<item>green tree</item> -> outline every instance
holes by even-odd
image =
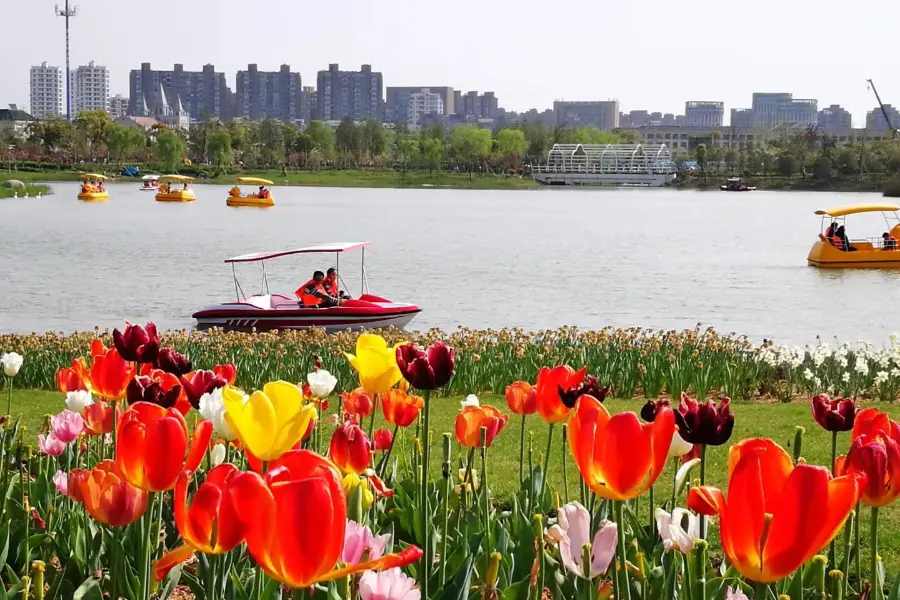
[[[350,117],[346,117],[340,123],[335,131],[335,141],[337,151],[357,158],[361,152],[361,134],[360,130]]]
[[[516,129],[503,129],[496,134],[497,153],[508,169],[517,166],[519,160],[527,150],[529,146],[528,142],[523,131]]]
[[[362,135],[364,150],[372,157],[376,157],[381,156],[386,151],[387,139],[386,133],[381,122],[374,119],[367,119],[362,130]]]
[[[620,139],[622,144],[638,144],[638,137],[636,131],[626,130],[624,131],[619,131],[617,134]]]
[[[239,153],[241,153],[249,149],[250,141],[250,131],[248,126],[246,123],[238,121],[232,121],[228,123],[228,129],[231,140],[233,150]]]
[[[525,123],[521,125],[528,143],[527,154],[532,160],[539,161],[545,158],[552,145],[552,138],[551,133],[547,127],[540,121]]]
[[[456,161],[460,164],[468,166],[469,176],[471,178],[475,164],[485,159],[490,155],[492,147],[492,140],[490,131],[471,125],[465,125],[454,128],[451,132],[450,141],[451,150]]]
[[[227,173],[229,167],[234,164],[234,159],[231,136],[228,129],[219,127],[208,136],[206,152],[210,161],[216,168],[222,172]]]
[[[166,128],[158,133],[153,149],[154,158],[166,172],[172,172],[176,170],[178,166],[182,161],[186,151],[186,143],[182,135],[178,132]]]
[[[93,162],[95,149],[104,142],[107,127],[112,124],[112,120],[107,112],[103,110],[94,110],[90,111],[84,111],[79,114],[75,122],[76,130],[83,135],[88,145],[89,158]]]
[[[406,171],[409,165],[417,162],[419,155],[419,145],[417,141],[409,138],[401,138],[396,141],[395,148],[395,161],[401,166],[401,177],[405,178]]]
[[[146,145],[146,136],[143,131],[138,128],[128,127],[114,123],[112,123],[106,128],[105,137],[105,143],[109,153],[109,157],[117,163],[120,163],[127,158],[131,157]]]
[[[445,159],[445,147],[442,139],[437,139],[433,137],[428,137],[419,141],[419,154],[422,165],[429,170],[429,176],[433,175],[435,171],[439,171],[444,163]]]
[[[41,145],[47,153],[53,154],[59,151],[70,151],[74,148],[76,140],[76,131],[71,122],[60,118],[52,118],[47,120],[30,122],[26,130],[27,141]]]
[[[259,157],[263,166],[270,167],[283,164],[284,162],[285,151],[284,132],[282,124],[274,119],[268,118],[261,122],[258,129],[257,138]]]
[[[585,144],[617,144],[621,143],[621,139],[619,135],[611,132],[601,130],[595,127],[589,126],[578,129],[575,135],[575,139],[576,143]]]
[[[192,161],[206,163],[210,160],[207,153],[209,135],[219,125],[208,116],[207,119],[198,123],[191,124],[188,131],[188,155]]]
[[[777,163],[777,169],[779,174],[786,177],[790,177],[799,172],[800,168],[800,164],[797,159],[789,152],[784,152],[778,156]]]
[[[814,171],[815,177],[819,180],[823,180],[827,181],[830,180],[833,166],[832,162],[829,158],[822,156],[815,162]]]
[[[707,160],[708,154],[708,149],[706,144],[702,143],[697,146],[695,151],[698,165],[700,168],[705,180],[707,176],[706,169]]]
[[[332,160],[335,152],[336,144],[335,132],[328,124],[320,121],[312,121],[307,125],[305,133],[310,137],[312,144],[312,149],[318,149],[321,155],[321,161],[327,161]]]

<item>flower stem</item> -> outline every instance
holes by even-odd
[[[861,546],[860,523],[860,516],[861,506],[859,502],[857,502],[854,525],[855,561],[856,581],[861,582]]]
[[[768,584],[756,582],[754,583],[755,595],[755,600],[767,600],[768,590]]]
[[[430,544],[430,530],[429,523],[430,517],[428,496],[430,441],[430,420],[431,404],[430,400],[431,390],[425,390],[424,399],[423,438],[423,457],[421,491],[420,497],[421,517],[421,524],[423,540],[423,550],[421,583],[423,600],[429,600],[429,581],[430,571],[433,564],[433,556]]]
[[[677,476],[679,463],[679,459],[675,457],[672,462],[673,462],[673,480],[671,498],[671,504],[668,508],[669,512],[673,511],[676,505],[677,485]]]
[[[850,553],[851,541],[851,537],[855,521],[854,514],[853,512],[845,525],[843,543],[843,555],[842,559],[841,570],[845,575],[843,579],[843,598],[847,598],[849,587]]]
[[[481,464],[482,468],[481,493],[483,498],[484,520],[485,530],[487,537],[487,547],[492,548],[494,547],[491,541],[491,528],[490,515],[489,496],[488,479],[486,455],[487,451],[487,445],[486,441],[487,435],[487,429],[483,426],[480,430],[481,442]]]
[[[837,444],[837,431],[832,432],[831,456],[832,476],[836,476],[836,466]],[[836,544],[833,538],[829,547],[829,564],[832,568],[836,568]]]
[[[11,416],[11,404],[12,384],[12,380],[11,376],[6,378],[7,383],[8,403],[7,411],[7,415]]]
[[[449,535],[449,499],[452,488],[451,475],[451,439],[449,434],[444,434],[443,444],[444,458],[442,473],[444,480],[444,493],[442,510],[443,512],[443,523],[441,539],[440,566],[440,589],[443,589],[446,583],[447,556],[447,547]]]
[[[701,444],[700,449],[700,484],[701,486],[705,485],[706,459],[706,444]],[[705,516],[701,515],[700,518],[700,538],[705,540],[707,536],[707,520]],[[674,504],[673,509],[674,511]]]
[[[522,489],[525,480],[524,471],[525,432],[526,416],[524,413],[521,418],[520,439],[519,468],[520,482],[520,490]]]
[[[654,542],[656,541],[655,538],[656,534],[655,530],[656,526],[655,517],[655,505],[654,486],[651,484],[649,488],[649,505],[648,510],[649,514],[650,534],[650,540]]]
[[[871,507],[870,532],[870,580],[873,592],[873,596],[874,600],[880,600],[883,596],[883,589],[878,579],[878,525],[879,507]]]
[[[631,592],[627,567],[626,548],[625,532],[624,509],[625,504],[623,500],[622,502],[614,502],[615,517],[617,526],[618,538],[617,550],[619,565],[619,572],[621,577],[618,600],[631,600]]]
[[[566,449],[567,441],[567,425],[563,423],[562,430],[562,466],[563,482],[565,503],[569,504],[569,495],[567,471],[566,458],[567,453]]]
[[[541,484],[537,500],[537,506],[540,506],[543,500],[547,483],[549,462],[551,452],[553,435],[555,424],[551,423],[549,427],[546,451],[543,464]]]
[[[140,586],[141,584],[141,600],[149,600],[150,596],[151,533],[153,520],[153,508],[157,499],[155,494],[150,493],[148,500],[148,509],[145,513],[142,522],[143,529],[141,563],[142,572]]]
[[[392,436],[391,444],[383,456],[377,471],[382,479],[384,479],[386,470],[388,466],[391,454],[398,435],[399,426],[395,425]]]

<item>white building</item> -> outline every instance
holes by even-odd
[[[63,115],[65,110],[64,99],[63,73],[59,67],[50,66],[45,62],[38,66],[32,66],[30,70],[30,84],[31,114],[37,118],[48,118]]]
[[[80,112],[87,111],[100,110],[107,111],[109,106],[109,74],[106,66],[98,66],[92,61],[87,65],[78,67],[71,75],[72,115],[77,116]]]
[[[407,124],[410,130],[417,130],[421,117],[430,114],[436,114],[440,115],[444,114],[444,103],[440,94],[431,92],[427,89],[423,89],[422,91],[410,94],[407,109]]]
[[[126,116],[128,112],[129,103],[129,99],[118,94],[109,98],[108,107],[108,112],[113,120]]]

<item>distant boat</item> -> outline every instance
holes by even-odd
[[[741,177],[733,177],[726,180],[728,181],[719,188],[723,191],[739,192],[752,191],[756,190],[756,186],[748,186]]]

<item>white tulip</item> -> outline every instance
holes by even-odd
[[[202,417],[210,421],[216,434],[228,441],[234,440],[236,436],[227,422],[225,418],[225,408],[222,396],[222,388],[218,388],[213,391],[202,395],[199,401],[199,411]]]
[[[226,449],[223,443],[217,443],[213,448],[210,455],[212,466],[217,466],[223,463],[225,459],[226,455]]]
[[[2,355],[0,358],[0,365],[2,365],[4,374],[9,378],[16,376],[23,364],[23,357],[19,354],[15,352],[11,352]]]
[[[659,534],[663,542],[665,550],[677,550],[688,555],[694,547],[696,541],[699,537],[699,520],[698,516],[682,508],[676,508],[671,514],[658,507],[655,514]],[[688,522],[687,530],[683,529],[682,522],[686,517]]]
[[[676,430],[673,436],[668,455],[670,458],[683,456],[690,452],[693,448],[694,445],[684,440]]]
[[[68,410],[77,414],[82,414],[84,408],[94,403],[91,393],[85,390],[67,392],[65,404],[67,409]]]
[[[334,389],[337,383],[337,379],[329,371],[320,368],[319,370],[308,374],[307,379],[310,389],[311,394],[317,398],[326,398]]]
[[[475,394],[469,394],[464,401],[461,402],[461,407],[464,408],[471,406],[480,407],[480,402],[478,398]]]

